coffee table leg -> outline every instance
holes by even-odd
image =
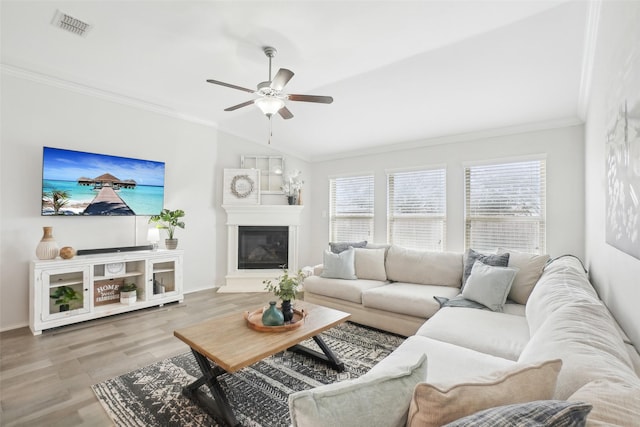
[[[328,364],[339,372],[343,372],[345,368],[343,362],[339,360],[318,334],[317,336],[313,336],[314,342],[319,346],[323,353],[321,353],[298,344],[288,349],[288,350],[315,358],[327,362]]]
[[[217,377],[227,372],[218,366],[213,367],[207,358],[193,349],[191,349],[194,356],[199,366],[203,376],[183,388],[183,394],[208,412],[217,419],[230,426],[241,426],[235,417],[224,392],[217,379]],[[209,398],[206,394],[198,389],[205,384],[207,385],[214,399]]]

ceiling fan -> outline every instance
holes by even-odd
[[[273,114],[277,113],[284,119],[290,119],[294,116],[285,104],[285,100],[330,104],[333,102],[333,98],[329,96],[303,95],[299,94],[287,94],[282,92],[286,85],[295,74],[291,71],[284,68],[280,68],[272,80],[271,66],[272,58],[276,55],[277,51],[274,47],[267,46],[262,49],[269,60],[269,80],[258,84],[256,90],[246,88],[208,78],[207,82],[259,95],[256,99],[247,101],[234,106],[228,107],[223,111],[233,111],[249,105],[255,104],[270,120]]]

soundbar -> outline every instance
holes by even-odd
[[[118,247],[110,248],[88,249],[82,249],[77,251],[77,255],[90,255],[95,254],[114,253],[135,251],[152,250],[154,246],[150,245],[146,245],[142,246]]]

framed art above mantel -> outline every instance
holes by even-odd
[[[224,169],[223,190],[223,205],[235,205],[239,204],[246,205],[255,205],[260,204],[260,171],[256,169]]]

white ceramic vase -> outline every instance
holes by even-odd
[[[37,246],[35,252],[38,259],[42,260],[46,260],[55,259],[57,256],[59,251],[57,243],[53,236],[52,227],[43,227],[43,236],[41,240]]]

